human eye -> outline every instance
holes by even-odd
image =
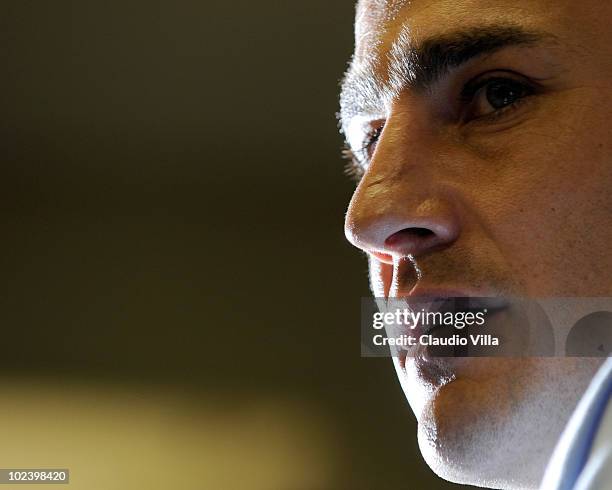
[[[491,122],[507,116],[522,105],[528,98],[536,92],[536,87],[526,79],[512,72],[494,72],[476,78],[467,83],[461,92],[461,121],[466,122],[476,121],[485,122]]]
[[[345,169],[345,173],[356,180],[360,180],[364,173],[373,155],[381,135],[384,127],[384,123],[378,123],[372,125],[366,130],[357,145],[353,146],[347,143],[343,151],[344,158],[348,160]]]

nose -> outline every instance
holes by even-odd
[[[414,144],[409,144],[409,152],[401,138],[389,138],[386,142],[384,133],[389,131],[387,126],[380,140],[373,159],[352,198],[345,220],[345,233],[348,240],[354,245],[384,262],[392,263],[394,258],[407,256],[418,257],[449,247],[460,236],[460,221],[457,207],[452,192],[441,184],[435,170],[436,166],[422,160],[432,154],[431,147],[424,148],[422,140],[420,147],[424,149],[419,155]]]
[[[459,236],[459,226],[458,221],[444,202],[435,198],[425,198],[413,205],[407,205],[404,199],[398,199],[394,202],[390,196],[381,199],[390,200],[383,205],[375,198],[363,196],[371,193],[366,192],[353,198],[345,222],[345,233],[349,241],[355,246],[385,262],[392,263],[395,256],[404,257],[408,256],[419,257],[450,246]]]

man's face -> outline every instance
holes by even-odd
[[[563,297],[612,296],[612,225],[612,29],[612,3],[587,0],[583,2],[483,0],[364,0],[357,9],[355,57],[342,92],[342,122],[360,179],[346,217],[347,239],[369,254],[371,287],[376,296],[496,296]],[[454,481],[498,487],[521,488],[537,486],[545,463],[573,408],[600,362],[594,359],[465,359],[460,362],[408,358],[404,363],[394,359],[404,391],[419,421],[419,443],[426,460],[439,475]]]

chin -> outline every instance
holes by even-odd
[[[489,376],[459,376],[430,393],[418,414],[418,441],[421,452],[428,465],[440,477],[451,482],[498,489],[537,489],[549,458],[564,427],[596,367],[582,364],[578,370],[572,361],[556,359],[537,360],[531,359],[479,359],[478,370],[490,366]]]
[[[520,451],[508,427],[494,416],[493,412],[481,407],[477,413],[472,412],[476,407],[470,405],[462,407],[465,412],[459,414],[453,399],[453,393],[437,395],[425,408],[418,423],[418,441],[420,450],[428,466],[441,478],[454,483],[496,489],[537,489],[539,481],[548,457],[544,455],[534,461],[532,452],[528,458]],[[453,382],[448,385],[447,393],[453,391]],[[552,452],[552,448],[547,448],[546,455]],[[453,410],[449,411],[449,405],[453,405]],[[467,415],[468,409],[472,413]]]

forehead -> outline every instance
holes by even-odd
[[[355,26],[355,57],[365,57],[374,46],[380,45],[384,34],[388,29],[396,20],[409,0],[360,0],[357,4]]]
[[[608,30],[611,9],[608,2],[600,2],[593,0],[584,0],[580,2],[562,2],[546,0],[359,0],[355,25],[355,61],[370,59],[387,51],[400,34],[408,32],[415,41],[461,28],[477,27],[481,25],[502,23],[522,26],[528,29],[547,31],[559,36],[587,34],[593,31],[594,25],[599,24],[602,30]]]
[[[494,26],[509,26],[520,30],[542,33],[555,40],[554,57],[562,69],[582,74],[582,78],[587,81],[612,79],[612,32],[609,28],[609,21],[612,17],[612,3],[595,0],[569,1],[545,0],[359,0],[355,27],[356,41],[355,52],[341,86],[339,119],[345,135],[351,124],[383,118],[391,100],[395,100],[402,89],[406,70],[391,70],[397,60],[402,60],[415,49],[425,46],[437,39],[455,40],[459,32],[484,32]],[[411,75],[414,62],[406,66]]]

